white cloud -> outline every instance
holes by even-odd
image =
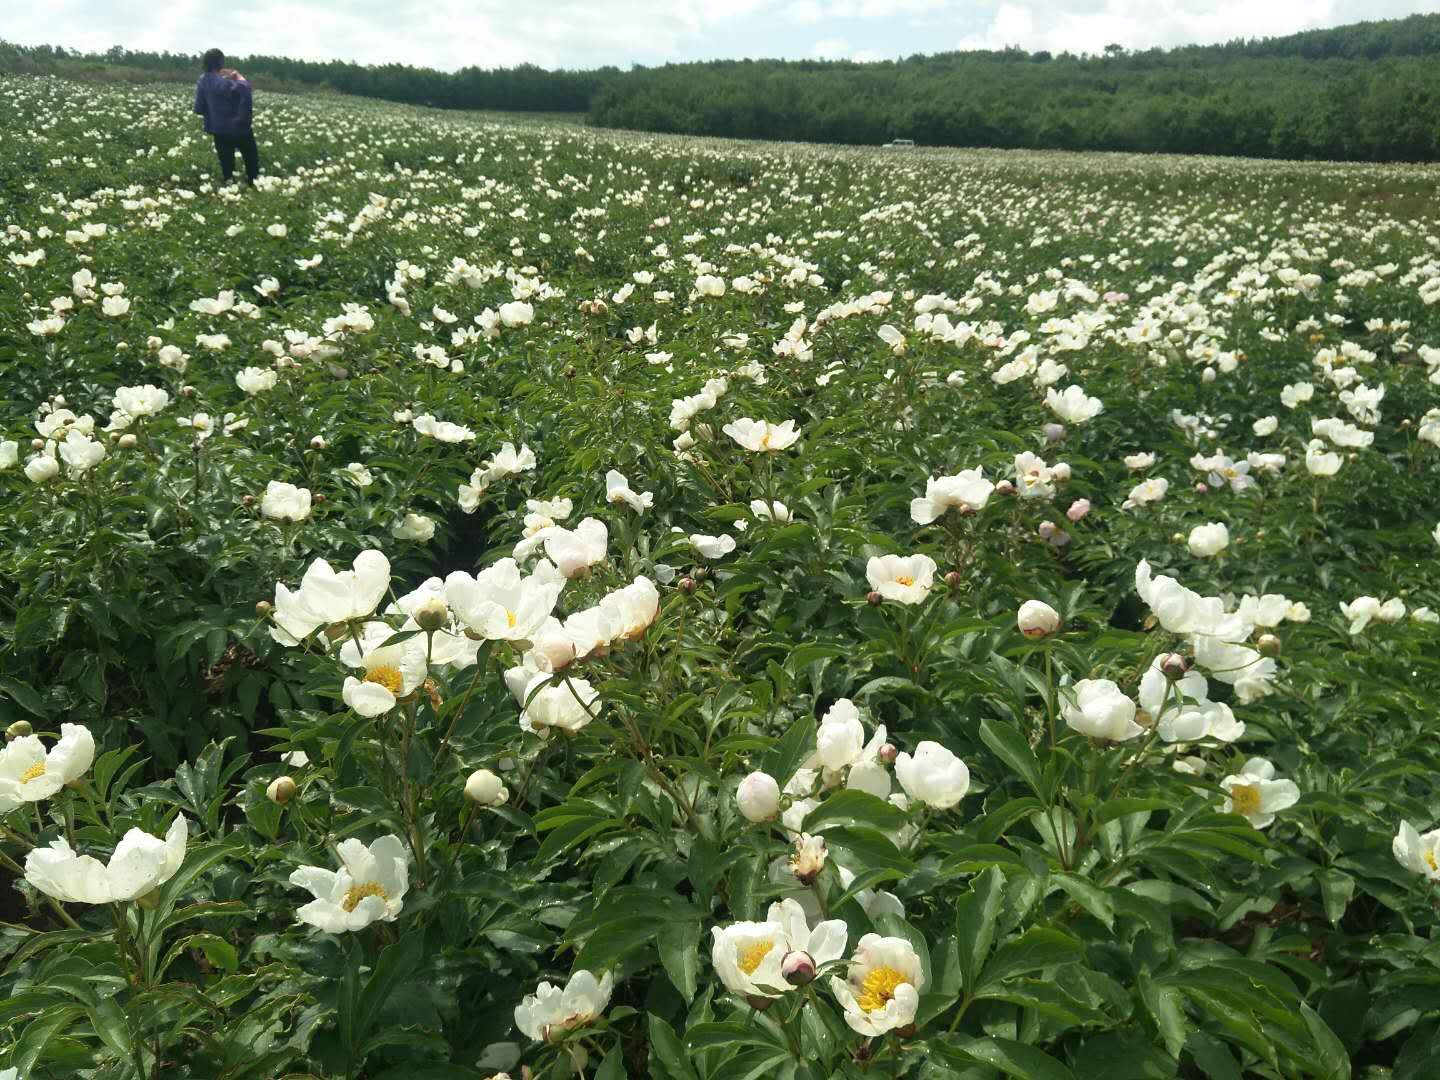
[[[1118,43],[1132,49],[1193,43],[1216,44],[1237,38],[1274,36],[1338,24],[1336,0],[1175,0],[1165,3],[1139,0],[1003,0],[985,30],[962,37],[959,48],[1000,49],[1014,44],[1024,49],[1098,53],[1108,44]],[[1409,10],[1424,10],[1435,6],[1429,3],[1414,3]]]
[[[815,56],[821,59],[834,60],[846,58],[850,51],[850,45],[847,40],[836,38],[827,38],[816,42],[812,51]]]
[[[470,65],[493,67],[523,63],[572,67],[671,59],[700,45],[718,28],[745,21],[773,6],[774,0],[603,0],[547,0],[519,12],[513,0],[253,0],[242,7],[190,0],[44,0],[30,5],[8,5],[0,37],[23,44],[51,43],[100,52],[117,43],[131,48],[196,53],[215,44],[235,55],[263,54],[376,63],[395,62],[449,69]]]

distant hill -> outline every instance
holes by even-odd
[[[258,56],[234,59],[248,75],[291,88],[316,88],[444,108],[586,113],[594,125],[729,137],[873,144],[906,137],[924,145],[1116,150],[1379,161],[1440,160],[1440,15],[1418,15],[1270,38],[1131,52],[1115,44],[1096,56],[1018,50],[949,52],[874,63],[764,60],[698,62],[621,70],[549,71],[533,66],[447,73],[395,64],[376,66]],[[99,56],[52,47],[25,48],[0,44],[0,70],[165,78],[192,78],[198,65],[194,57],[113,49]]]

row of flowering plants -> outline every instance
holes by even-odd
[[[0,204],[0,493],[0,865],[13,885],[0,904],[0,1078],[660,1078],[1429,1077],[1440,1016],[1433,882],[1439,879],[1440,242],[1430,170],[963,152],[913,155],[651,139],[322,100],[263,99],[257,121],[267,171],[254,191],[217,187],[181,95],[0,80],[0,134],[21,173]],[[95,94],[114,123],[95,141]]]

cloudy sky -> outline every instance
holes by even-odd
[[[531,62],[547,66],[586,67],[729,57],[882,59],[961,48],[1021,48],[1097,52],[1112,41],[1134,48],[1274,35],[1354,21],[1440,11],[1440,0],[532,0],[245,0],[220,3],[202,0],[5,0],[0,38],[24,44],[48,43],[101,51],[113,45],[194,53],[216,44],[236,55],[253,53],[405,63],[451,69],[470,64],[489,67]]]

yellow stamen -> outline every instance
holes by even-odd
[[[896,578],[896,582],[901,585],[908,587],[913,586],[914,582],[914,578],[907,575],[901,575]]]
[[[1434,849],[1427,849],[1423,855],[1424,860],[1432,871],[1440,871],[1440,864],[1437,864],[1437,858]]]
[[[46,770],[46,766],[44,761],[40,761],[29,767],[20,777],[20,783],[25,783],[35,779],[45,774]]]
[[[774,940],[763,940],[745,947],[740,950],[737,962],[739,968],[746,975],[752,975],[766,957],[774,949]]]
[[[393,694],[398,694],[402,688],[403,682],[402,676],[398,668],[388,665],[379,665],[368,670],[365,675],[364,681],[381,685]]]
[[[861,984],[861,992],[856,1000],[860,1008],[868,1013],[883,1009],[888,1002],[893,999],[898,986],[909,981],[900,971],[886,966],[881,966],[873,969],[866,974]]]
[[[382,899],[387,899],[387,894],[381,885],[375,882],[368,882],[354,885],[346,892],[341,905],[346,912],[353,912],[360,902],[366,897],[375,896]]]
[[[507,609],[506,611],[509,628],[514,628],[518,622],[515,614]]]
[[[1261,808],[1261,793],[1258,785],[1248,784],[1240,784],[1231,788],[1229,793],[1232,804],[1232,812],[1247,816],[1259,813]]]

